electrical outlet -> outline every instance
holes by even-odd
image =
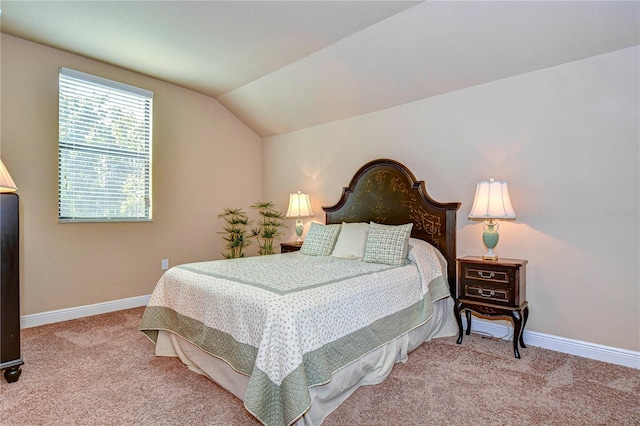
[[[167,270],[169,267],[169,260],[167,259],[162,259],[161,264],[162,271],[163,270]]]

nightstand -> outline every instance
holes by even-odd
[[[514,324],[513,341],[514,353],[516,358],[520,358],[518,344],[525,349],[523,335],[529,312],[528,304],[526,300],[526,268],[527,260],[513,259],[500,259],[496,261],[483,261],[481,256],[467,256],[457,259],[458,283],[458,298],[454,308],[459,330],[458,344],[461,344],[463,337],[463,331],[461,311],[465,311],[467,322],[466,334],[469,335],[471,330],[471,312],[490,319],[497,317],[508,317]]]
[[[281,243],[281,253],[293,252],[301,250],[302,242],[292,241],[294,242],[289,242]]]

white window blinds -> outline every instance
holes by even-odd
[[[151,136],[153,92],[61,67],[59,74],[59,222],[72,222],[151,221]]]

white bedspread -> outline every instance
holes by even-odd
[[[371,351],[428,321],[433,311],[432,303],[450,295],[444,274],[443,259],[436,250],[425,242],[411,239],[408,266],[396,267],[335,258],[307,256],[297,253],[189,264],[169,269],[158,283],[145,312],[140,328],[155,342],[158,329],[175,333],[208,353],[225,361],[235,370],[250,377],[243,403],[250,412],[267,425],[288,425],[303,415],[310,403],[308,387],[328,382],[334,372]]]

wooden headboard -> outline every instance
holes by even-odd
[[[398,225],[412,222],[414,224],[411,236],[428,242],[441,251],[447,261],[448,268],[447,273],[452,296],[456,298],[456,213],[460,206],[458,202],[440,203],[429,197],[423,181],[417,181],[412,172],[401,163],[390,159],[378,159],[365,164],[355,174],[348,187],[343,188],[341,199],[333,206],[323,208],[326,214],[326,224],[333,224],[347,222],[374,222],[383,224]]]

